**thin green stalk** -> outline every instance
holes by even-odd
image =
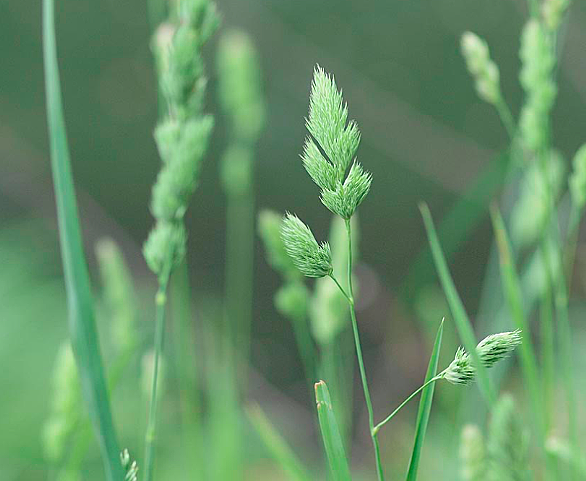
[[[167,287],[170,275],[168,267],[159,280],[159,288],[155,298],[156,306],[155,347],[153,373],[146,437],[145,438],[145,481],[149,481],[153,478],[154,450],[156,437],[158,393],[158,376],[159,360],[163,349],[167,295]]]
[[[408,402],[426,387],[432,383],[443,378],[445,372],[442,372],[426,382],[416,390],[407,398],[386,418],[381,422],[376,425],[373,430],[375,434],[399,412]]]
[[[63,110],[57,56],[55,33],[54,0],[43,0],[43,45],[45,84],[52,171],[58,216],[60,239],[69,314],[69,326],[71,341],[77,364],[82,386],[82,392],[96,433],[104,464],[106,479],[110,481],[120,481],[124,476],[119,457],[120,452],[113,423],[96,328],[94,311],[88,272],[81,236]]]
[[[516,134],[516,125],[511,111],[509,107],[502,97],[499,97],[498,101],[495,103],[495,107],[503,124],[511,142],[514,143]]]
[[[379,481],[385,480],[380,457],[380,450],[374,427],[374,414],[366,376],[359,333],[356,318],[353,292],[352,271],[352,246],[351,223],[347,218],[346,225],[348,244],[348,285],[349,293],[346,293],[337,280],[332,275],[332,278],[347,299],[349,304],[355,345],[365,400],[368,413],[369,427],[375,453],[377,474]]]
[[[227,334],[233,343],[233,348],[237,350],[240,362],[248,362],[250,346],[250,333],[252,318],[253,277],[254,243],[254,201],[251,189],[249,186],[246,191],[240,195],[228,194],[227,198],[226,241],[226,289],[225,293],[226,305],[226,320]],[[246,386],[246,372],[239,372],[239,376],[243,376],[243,382]]]

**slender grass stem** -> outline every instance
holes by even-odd
[[[376,425],[373,430],[374,434],[376,435],[380,429],[394,417],[408,402],[426,387],[432,383],[438,381],[444,377],[444,371],[426,382],[416,390],[407,398],[386,418],[381,422]]]
[[[376,466],[378,479],[380,481],[384,481],[384,474],[381,461],[379,444],[374,429],[374,414],[364,364],[360,339],[356,316],[353,292],[352,273],[352,244],[351,223],[349,219],[345,219],[348,243],[348,294],[342,287],[332,274],[331,277],[334,281],[349,303],[355,346],[363,390],[367,409],[369,422],[369,428],[375,453]]]
[[[157,392],[158,386],[158,372],[160,356],[162,352],[164,341],[165,317],[166,312],[167,290],[170,274],[168,267],[159,279],[159,288],[155,298],[156,306],[155,348],[153,374],[146,436],[145,439],[145,481],[151,481],[153,476],[154,454],[154,448],[156,437],[156,426],[158,396]]]
[[[509,107],[501,96],[495,104],[496,109],[501,120],[509,137],[511,142],[514,143],[516,135],[516,126],[514,118],[511,111]]]

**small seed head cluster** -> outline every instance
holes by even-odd
[[[573,160],[573,171],[569,180],[570,192],[574,203],[581,211],[586,204],[586,145],[583,145],[576,153]]]
[[[549,128],[548,124],[550,112],[552,108],[557,94],[557,89],[553,77],[553,72],[555,65],[555,58],[551,38],[538,20],[530,20],[526,25],[522,33],[520,54],[522,65],[520,76],[520,82],[526,94],[526,100],[521,112],[520,123],[520,131],[525,148],[533,152],[538,152],[546,145]]]
[[[461,434],[460,455],[462,466],[462,477],[463,481],[486,481],[487,461],[486,448],[483,436],[477,425],[466,425],[463,429]]]
[[[305,124],[311,135],[306,140],[302,157],[303,165],[312,179],[321,189],[321,201],[329,210],[345,219],[349,219],[369,192],[372,180],[371,174],[364,171],[361,165],[354,159],[360,142],[360,133],[356,123],[348,120],[348,109],[333,77],[326,74],[319,65],[315,70],[311,88],[309,114]],[[351,171],[346,176],[349,166]]]
[[[175,23],[163,23],[155,36],[154,51],[157,58],[159,80],[168,110],[168,116],[160,122],[155,131],[155,139],[163,164],[152,190],[151,211],[157,222],[145,243],[143,252],[148,265],[158,276],[167,275],[185,254],[186,235],[183,219],[190,198],[196,188],[199,177],[201,162],[206,151],[213,124],[213,118],[202,113],[206,82],[201,48],[217,27],[219,20],[214,3],[208,0],[185,0],[176,4]]]
[[[291,258],[294,264],[305,276],[317,278],[326,276],[332,274],[332,258],[329,244],[326,242],[319,244],[308,226],[303,223],[297,216],[287,213],[284,218],[281,229],[281,234],[285,247],[287,253]]]
[[[469,71],[475,81],[475,86],[478,94],[481,99],[493,105],[497,104],[501,100],[500,79],[499,70],[495,62],[491,60],[489,50],[487,43],[475,34],[471,32],[466,32],[462,35],[461,42],[461,50],[466,62]]]
[[[475,347],[483,366],[489,368],[499,361],[507,357],[522,341],[519,329],[514,331],[490,335],[485,338]],[[443,378],[454,384],[468,384],[474,380],[476,373],[476,369],[473,363],[472,356],[461,347],[457,351],[454,359],[448,367],[443,373]]]

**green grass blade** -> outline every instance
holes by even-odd
[[[522,330],[524,334],[524,338],[519,348],[519,353],[524,379],[533,404],[534,418],[541,439],[541,443],[545,443],[545,415],[541,401],[542,397],[539,383],[537,360],[524,307],[522,286],[513,259],[511,246],[503,219],[497,207],[493,206],[491,210],[491,217],[497,245],[499,253],[501,276],[505,298],[509,307],[515,327]]]
[[[431,410],[435,386],[435,381],[425,388],[421,395],[418,412],[413,450],[411,456],[406,481],[415,481],[417,478],[417,472],[424,440]],[[442,318],[435,340],[426,375],[425,382],[429,381],[437,374],[437,370],[442,340],[444,320]]]
[[[315,386],[315,391],[319,423],[326,452],[334,481],[350,481],[351,479],[349,466],[342,440],[333,410],[329,391],[324,381],[319,381]]]
[[[119,456],[119,451],[113,424],[95,324],[94,312],[88,273],[81,238],[63,114],[57,59],[54,20],[54,0],[43,0],[43,39],[47,117],[50,143],[52,171],[58,216],[61,250],[62,255],[69,313],[69,327],[71,339],[79,371],[84,399],[94,426],[105,465],[106,477],[107,481],[121,481],[124,475]]]
[[[254,404],[247,408],[248,417],[272,456],[291,481],[311,481],[312,477],[285,440],[275,428],[262,410],[258,405]]]
[[[471,354],[477,373],[477,377],[480,390],[486,402],[491,406],[495,399],[488,375],[487,370],[480,361],[476,348],[476,339],[470,321],[451,277],[447,263],[441,248],[429,209],[425,203],[421,203],[420,208],[438,274],[457,328],[458,332],[466,350]]]

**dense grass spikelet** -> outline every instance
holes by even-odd
[[[202,160],[206,151],[213,126],[213,117],[202,113],[206,82],[201,49],[220,22],[214,3],[208,0],[187,0],[176,3],[174,21],[163,23],[154,38],[154,50],[157,60],[159,80],[167,110],[167,116],[159,122],[154,135],[163,164],[152,190],[151,211],[157,221],[144,246],[143,252],[148,265],[159,276],[168,275],[185,254],[186,233],[182,223],[189,200],[196,188]]]
[[[471,356],[466,352],[464,348],[459,347],[456,352],[454,359],[444,372],[444,379],[445,379],[453,384],[467,384],[473,381],[476,373],[476,371],[472,364]]]
[[[472,32],[467,31],[463,34],[461,40],[461,50],[466,62],[467,67],[475,82],[475,88],[480,98],[488,103],[495,105],[501,101],[500,76],[498,67],[495,62],[491,60],[488,46],[486,42]]]
[[[315,70],[311,88],[309,112],[306,125],[312,137],[306,139],[302,156],[303,165],[312,179],[321,189],[321,201],[330,211],[349,220],[370,189],[372,178],[355,159],[360,140],[360,133],[355,121],[348,121],[348,109],[342,97],[342,93],[337,87],[333,76],[329,76],[321,67],[317,66]],[[349,166],[350,170],[346,177]]]
[[[489,427],[488,441],[489,467],[487,481],[526,481],[532,478],[528,469],[528,437],[522,425],[521,420],[513,399],[511,395],[506,394],[500,397],[493,410],[492,417]]]
[[[476,347],[482,365],[489,368],[499,361],[507,357],[522,341],[519,330],[506,332],[490,335],[483,339]],[[468,384],[474,380],[476,373],[472,358],[468,352],[463,348],[459,346],[454,359],[448,367],[442,373],[443,378],[454,384]]]
[[[573,171],[570,177],[569,182],[570,193],[574,203],[579,210],[582,210],[586,204],[586,145],[582,145],[573,158]]]
[[[332,274],[332,258],[329,244],[325,242],[319,245],[309,227],[302,222],[297,216],[287,213],[283,219],[281,231],[282,238],[285,245],[286,251],[295,265],[305,276],[317,278],[326,276]]]
[[[486,448],[483,436],[477,425],[465,425],[462,431],[460,446],[460,456],[462,468],[461,471],[463,481],[486,481],[487,463],[487,459]]]
[[[522,341],[520,330],[489,335],[480,342],[476,348],[482,363],[485,367],[489,368],[499,361],[507,357]]]
[[[520,54],[522,65],[520,76],[520,81],[526,95],[525,103],[521,112],[520,123],[520,131],[525,148],[533,152],[539,152],[546,146],[549,130],[549,115],[553,107],[557,92],[557,88],[553,76],[553,72],[555,65],[555,57],[550,37],[543,26],[538,20],[532,19],[526,24],[522,33]]]

